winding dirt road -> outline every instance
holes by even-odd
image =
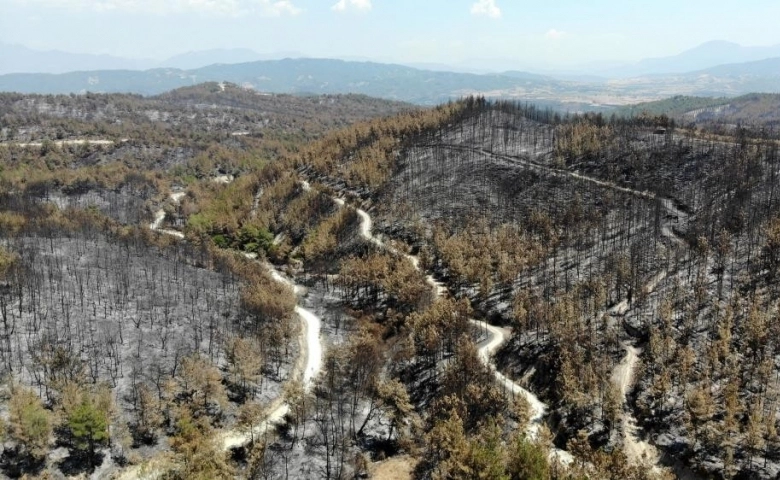
[[[295,312],[302,321],[303,330],[301,340],[302,361],[297,364],[292,376],[296,378],[300,373],[305,392],[310,391],[314,379],[321,371],[323,356],[323,349],[320,339],[322,320],[311,311],[300,306],[295,306]],[[223,448],[227,450],[245,445],[255,438],[263,435],[273,426],[279,424],[290,410],[289,405],[280,397],[270,405],[266,419],[250,431],[229,430],[223,434]],[[270,265],[264,264],[269,270],[274,280],[292,288],[296,295],[300,293],[302,289]],[[256,260],[256,256],[251,254],[244,254],[248,258]]]
[[[535,395],[522,387],[497,370],[492,360],[493,355],[507,342],[511,335],[510,331],[471,318],[471,323],[487,334],[487,338],[477,347],[481,361],[492,370],[497,381],[508,391],[515,395],[523,395],[531,408],[531,416],[528,431],[532,438],[536,437],[548,407]],[[322,366],[322,346],[319,340],[321,325],[321,319],[311,312],[297,305],[296,311],[304,326],[302,350],[305,361],[302,373],[302,380],[307,391]],[[245,444],[254,436],[265,434],[270,426],[281,421],[289,411],[289,406],[279,398],[272,406],[266,420],[252,432],[229,431],[223,435],[223,446],[227,449]],[[638,439],[636,423],[630,413],[624,412],[624,443],[627,455],[632,462],[647,461],[657,462],[657,453],[652,446]],[[632,384],[635,367],[640,351],[631,345],[625,344],[627,356],[613,371],[612,379],[619,388],[624,400]],[[369,214],[361,209],[355,209],[360,219],[360,236],[377,246],[405,256],[420,271],[420,259],[394,249],[373,234],[373,222]],[[566,175],[582,180],[648,199],[657,199],[654,194],[630,189],[574,173],[557,170],[532,162],[519,160],[528,167],[548,170],[555,175]],[[156,213],[155,220],[150,226],[152,230],[182,238],[181,232],[160,229],[166,213],[161,209]],[[268,264],[274,279],[291,287],[298,295],[300,288]],[[668,199],[661,199],[664,209],[673,217],[680,218],[686,216]],[[446,295],[447,289],[430,274],[426,278],[437,296]],[[551,454],[564,463],[572,463],[573,457],[566,451],[554,449]],[[683,243],[668,226],[664,225],[661,234],[676,243]],[[613,308],[609,313],[622,315],[629,309],[628,302],[624,300]],[[667,273],[661,271],[645,288],[651,292]],[[177,204],[185,193],[170,195]],[[347,205],[343,199],[334,197],[334,201],[341,206]],[[304,190],[311,190],[309,182],[302,182]],[[505,157],[517,162],[516,157]],[[485,154],[496,155],[485,150]]]
[[[635,417],[624,409],[622,417],[622,430],[624,451],[630,464],[635,465],[650,465],[655,470],[660,459],[659,451],[650,443],[639,438],[639,431]],[[627,395],[633,385],[635,372],[641,350],[627,343],[623,344],[627,354],[613,370],[611,380],[619,389],[624,407],[627,402]]]
[[[296,306],[295,311],[302,320],[305,328],[305,356],[306,360],[302,375],[302,381],[306,390],[310,389],[313,380],[321,370],[323,354],[323,350],[320,340],[321,327],[322,323],[321,318],[317,316],[309,310],[300,306]],[[267,263],[265,267],[269,268],[272,276],[277,282],[282,283],[292,288],[296,296],[304,290]]]
[[[496,379],[506,390],[514,395],[521,395],[525,397],[531,410],[531,416],[528,428],[529,437],[535,440],[548,407],[535,395],[519,385],[501,373],[492,361],[494,353],[498,350],[507,342],[511,335],[510,331],[470,318],[472,325],[487,333],[487,337],[478,347],[478,352],[480,359],[493,373]],[[409,260],[418,271],[422,271],[419,258],[399,251],[388,245],[373,234],[373,223],[369,214],[361,209],[355,209],[361,220],[360,229],[361,236],[379,247],[404,256]],[[550,455],[564,464],[571,464],[574,459],[568,452],[553,447]],[[446,294],[447,288],[439,282],[431,275],[427,275],[426,280],[434,290],[436,296],[440,297]],[[336,201],[343,205],[343,200],[337,198]]]
[[[302,355],[291,376],[294,378],[300,375],[305,391],[310,391],[314,380],[321,370],[323,359],[323,347],[320,340],[322,321],[316,314],[300,306],[295,306],[295,312],[301,320],[303,329],[300,341]],[[223,432],[220,441],[225,451],[245,445],[255,438],[263,435],[272,427],[282,422],[291,407],[280,397],[270,404],[266,419],[250,431],[235,429]],[[152,480],[160,477],[165,471],[165,460],[153,458],[143,465],[134,466],[124,470],[118,478],[123,480],[140,479]],[[151,230],[183,239],[184,235],[179,231],[160,229],[166,217],[165,211],[161,209],[156,212],[154,222],[149,226]],[[302,293],[302,288],[297,285],[269,264],[262,263],[268,269],[273,279],[292,288],[296,295]],[[171,194],[170,198],[177,204],[187,193],[179,192]],[[259,262],[255,254],[243,254],[248,258]]]
[[[461,145],[436,145],[439,147],[475,153],[495,157],[534,170],[541,171],[556,177],[568,177],[648,200],[659,201],[666,215],[660,230],[661,236],[667,239],[674,247],[687,248],[686,242],[675,233],[671,223],[686,224],[689,219],[689,215],[677,207],[672,199],[665,198],[648,191],[641,191],[596,178],[591,177],[574,172],[551,167],[526,158],[499,154],[483,149]],[[659,453],[653,445],[640,439],[639,430],[634,416],[627,407],[626,396],[633,384],[634,374],[641,350],[630,344],[625,342],[626,355],[612,372],[612,381],[619,389],[623,400],[622,431],[624,450],[631,464],[636,465],[651,465],[654,470],[658,469]],[[662,270],[652,278],[642,287],[646,294],[652,293],[669,274],[668,270]],[[624,298],[607,312],[611,315],[624,316],[630,308],[628,298]]]

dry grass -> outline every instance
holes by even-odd
[[[389,458],[381,462],[377,462],[371,465],[370,469],[371,478],[375,480],[411,480],[413,471],[419,461],[407,455]]]

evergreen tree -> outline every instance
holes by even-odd
[[[68,417],[67,424],[75,443],[76,448],[89,456],[91,462],[94,462],[96,448],[105,445],[109,439],[108,425],[109,425],[107,413],[99,408],[88,395],[84,395],[81,404],[76,407]]]

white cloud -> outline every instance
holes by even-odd
[[[471,13],[474,15],[482,15],[487,16],[491,18],[500,18],[502,14],[501,9],[496,5],[495,0],[479,0],[471,6]]]
[[[555,29],[551,29],[545,34],[545,38],[549,39],[550,40],[559,40],[567,36],[567,32],[561,31]]]
[[[265,13],[274,16],[281,16],[286,14],[294,16],[299,14],[303,11],[301,8],[297,7],[289,0],[280,0],[276,1],[260,0],[259,3],[264,12]]]
[[[296,15],[302,12],[302,9],[294,5],[293,0],[13,0],[18,4],[37,5],[49,7],[78,10],[92,10],[100,12],[108,12],[112,11],[123,12],[156,14],[195,13],[212,14],[226,16],[239,16],[251,14],[258,14],[266,16]]]
[[[349,9],[354,9],[360,11],[368,11],[372,9],[372,5],[371,0],[340,0],[330,8],[333,10],[339,12],[343,12]]]

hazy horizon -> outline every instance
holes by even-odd
[[[550,5],[537,5],[507,0],[429,0],[425,2],[403,0],[174,0],[163,2],[155,0],[0,0],[0,42],[41,50],[53,50],[159,61],[192,51],[245,48],[264,54],[295,52],[307,57],[359,59],[408,64],[439,64],[479,70],[516,69],[572,69],[594,63],[631,63],[647,58],[671,56],[712,40],[724,40],[746,46],[768,46],[780,44],[780,32],[773,28],[774,18],[780,18],[780,4],[757,0],[749,0],[736,7],[695,0],[681,4],[667,0],[627,4],[613,0],[597,0],[586,5],[567,0]]]

